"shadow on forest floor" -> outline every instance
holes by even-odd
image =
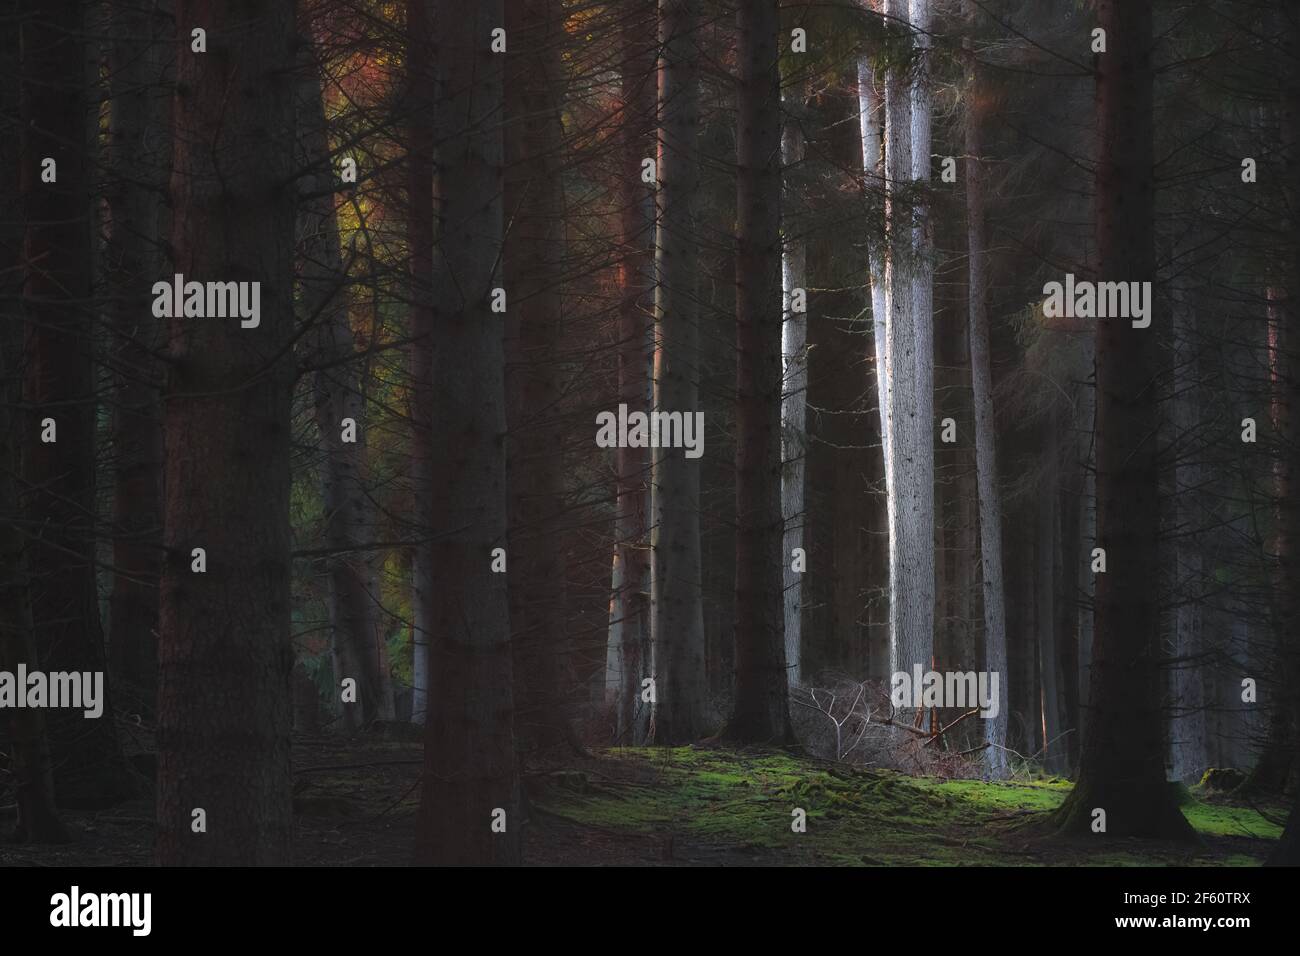
[[[686,748],[621,748],[530,770],[525,777],[529,819],[524,823],[526,864],[704,865],[1256,865],[1267,855],[1281,828],[1254,809],[1191,797],[1182,808],[1203,839],[1191,848],[1142,840],[1064,841],[1031,837],[1030,826],[1063,800],[1071,785],[1060,780],[992,784],[974,780],[939,780],[817,762],[778,752],[743,752]],[[411,860],[422,747],[407,727],[391,735],[295,737],[296,860],[301,865],[351,866],[404,865]],[[66,814],[78,841],[65,847],[0,845],[0,865],[147,865],[152,853],[152,800],[143,798],[102,812]],[[806,811],[806,833],[792,832],[795,808]],[[149,778],[141,777],[142,792],[151,790]],[[0,828],[13,825],[0,812]],[[1263,808],[1276,820],[1282,811]]]

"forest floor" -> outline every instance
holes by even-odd
[[[819,762],[773,751],[742,752],[689,748],[619,748],[530,768],[526,774],[525,863],[548,865],[1059,865],[1256,865],[1268,854],[1285,814],[1281,807],[1247,807],[1183,790],[1183,811],[1201,837],[1192,847],[1137,840],[1066,840],[1044,836],[1037,824],[1065,798],[1071,784],[1055,778],[996,784],[964,779],[941,780]],[[404,865],[411,860],[422,746],[408,727],[359,737],[325,736],[294,740],[298,864],[331,866]],[[0,865],[147,865],[152,854],[152,800],[142,798],[101,812],[66,814],[77,841],[61,847],[0,845]],[[793,832],[794,808],[806,811],[806,832]],[[0,812],[0,828],[11,827]],[[142,793],[151,789],[142,775]]]

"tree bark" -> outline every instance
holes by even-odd
[[[516,726],[520,741],[539,748],[578,743],[566,712],[566,693],[572,683],[565,631],[568,570],[561,534],[565,506],[561,436],[557,424],[562,390],[557,352],[563,335],[562,291],[565,250],[565,201],[562,173],[564,131],[561,119],[561,45],[566,37],[557,0],[513,0],[505,10],[510,55],[507,61],[505,205],[511,226],[506,237],[503,264],[509,298],[506,316],[507,464],[510,493],[510,552],[515,562],[509,580],[514,649]]]
[[[209,0],[179,0],[177,23],[205,25],[208,53],[192,54],[188,29],[178,30],[173,179],[175,270],[189,281],[260,282],[260,324],[254,329],[220,317],[171,319],[171,372],[165,395],[165,562],[162,574],[159,655],[157,857],[161,865],[271,865],[291,862],[293,832],[290,757],[292,647],[290,637],[290,401],[294,372],[289,347],[294,335],[293,278],[294,191],[289,186],[294,146],[295,26],[292,5],[256,0],[234,6]],[[194,548],[206,549],[206,571],[194,571]],[[207,832],[195,832],[197,808],[206,812]]]
[[[434,37],[429,19],[428,0],[407,0],[407,14],[405,54],[410,111],[407,132],[407,242],[410,261],[408,323],[413,344],[409,356],[411,384],[408,409],[411,422],[410,478],[414,531],[417,541],[411,559],[412,724],[424,725],[428,710],[429,649],[434,597],[430,543],[433,527],[430,513],[432,469],[434,456],[430,418],[434,407],[432,373],[433,252],[435,239],[434,209],[436,194],[434,106],[437,96],[437,79],[432,56]]]
[[[652,0],[643,0],[635,7],[640,16],[625,15],[620,28],[623,60],[621,83],[619,215],[621,257],[619,267],[618,357],[619,401],[633,408],[649,407],[653,400],[649,367],[653,350],[652,303],[647,301],[653,288],[654,192],[641,178],[642,160],[653,157],[653,129],[656,97],[654,47],[644,34],[653,24],[655,9]],[[614,454],[617,485],[614,556],[607,649],[605,700],[614,706],[616,740],[634,744],[643,743],[649,727],[650,707],[642,698],[642,681],[650,676],[650,621],[649,498],[650,452],[644,447],[619,447]]]
[[[165,3],[152,11],[126,4],[111,7],[110,150],[107,162],[112,175],[108,196],[107,276],[113,295],[111,321],[118,336],[111,358],[116,384],[112,426],[113,466],[113,574],[109,606],[109,657],[120,703],[149,714],[154,710],[157,687],[158,584],[162,560],[162,411],[160,403],[161,373],[155,354],[162,344],[162,323],[151,315],[148,290],[165,272],[163,245],[170,228],[170,210],[164,206],[171,152],[166,33],[170,32]]]
[[[698,242],[694,211],[698,178],[697,0],[659,0],[660,61],[658,79],[659,128],[656,205],[655,298],[656,337],[654,363],[655,410],[686,415],[699,411]],[[652,649],[655,690],[651,736],[657,744],[691,743],[707,732],[705,709],[706,676],[701,575],[699,460],[686,459],[684,448],[653,450],[651,616]]]
[[[454,0],[437,0],[433,19],[439,36],[437,140],[441,145],[442,241],[435,251],[438,282],[431,335],[433,398],[431,445],[440,458],[433,468],[431,495],[433,608],[423,790],[417,822],[416,862],[457,865],[518,862],[520,841],[520,789],[516,763],[509,602],[506,574],[493,570],[494,550],[507,548],[507,492],[504,442],[506,423],[502,318],[490,309],[504,237],[502,190],[504,157],[502,124],[504,57],[490,50],[491,33],[505,22],[502,0],[481,0],[469,9]]]
[[[0,669],[12,672],[23,662],[31,672],[42,668],[35,646],[31,614],[25,538],[22,529],[22,506],[16,477],[20,472],[21,452],[11,410],[21,402],[21,364],[24,330],[22,322],[7,321],[0,326]],[[55,810],[52,767],[44,710],[37,708],[12,708],[0,725],[8,729],[10,768],[17,822],[10,838],[15,842],[65,842],[69,837]],[[0,300],[15,301],[20,294],[24,277],[20,254],[24,227],[18,216],[11,216],[0,228]],[[0,196],[8,208],[18,206],[21,152],[16,138],[0,138]],[[17,75],[20,61],[19,31],[9,31],[0,38],[0,75]],[[20,119],[20,91],[17,84],[7,84],[0,92],[0,121],[15,129]]]
[[[1106,811],[1106,835],[1190,838],[1193,831],[1176,806],[1164,778],[1164,740],[1158,663],[1159,593],[1151,584],[1159,577],[1159,479],[1156,441],[1159,413],[1153,382],[1157,371],[1156,335],[1122,318],[1098,319],[1096,333],[1097,528],[1100,546],[1106,549],[1107,571],[1097,579],[1089,731],[1082,750],[1079,780],[1055,818],[1065,832],[1090,833],[1097,807]],[[1103,0],[1098,5],[1098,25],[1106,31],[1108,51],[1098,59],[1097,102],[1100,151],[1097,166],[1096,201],[1097,274],[1103,281],[1154,281],[1154,238],[1152,13],[1149,5]]]
[[[804,540],[806,473],[808,442],[806,416],[808,379],[806,298],[807,290],[806,242],[787,213],[782,258],[782,284],[783,312],[781,345],[783,373],[781,408],[782,463],[781,502],[784,531],[780,557],[783,570],[784,638],[789,685],[798,686],[802,679],[802,639],[803,571],[794,570],[796,548],[803,553],[806,569],[806,549]],[[801,115],[806,102],[802,81],[792,101],[786,101],[785,120],[781,135],[782,187],[787,211],[799,200],[795,186],[804,157],[805,146]],[[805,308],[794,309],[796,294],[804,296]]]
[[[781,460],[782,337],[780,303],[781,248],[780,225],[780,83],[776,45],[778,13],[776,0],[758,0],[740,5],[737,16],[740,71],[737,140],[738,181],[737,194],[736,295],[737,332],[736,466],[735,709],[725,736],[740,743],[791,740],[783,620]]]
[[[988,259],[985,235],[985,179],[981,158],[983,154],[980,76],[970,40],[966,40],[968,102],[964,124],[966,163],[966,211],[967,215],[969,342],[974,418],[984,636],[984,670],[999,675],[999,704],[997,716],[985,720],[986,767],[994,779],[1004,778],[1009,770],[1006,750],[1009,715],[1005,591],[1002,556],[1002,510],[996,450],[996,433],[989,323],[987,309]]]
[[[365,403],[357,367],[347,298],[348,280],[340,246],[335,187],[339,180],[331,161],[319,70],[309,46],[301,60],[297,106],[305,152],[302,165],[310,171],[299,180],[302,192],[297,219],[301,320],[314,326],[308,337],[308,362],[314,364],[313,401],[322,457],[320,468],[329,599],[330,627],[335,689],[346,679],[356,680],[356,701],[341,703],[343,727],[355,732],[382,716],[386,675],[380,665],[384,658],[369,582],[364,541],[374,519],[364,481],[364,449]],[[345,441],[345,421],[352,422],[352,441]]]
[[[95,574],[95,547],[97,534],[94,346],[93,315],[90,309],[92,254],[92,204],[83,16],[88,6],[79,0],[21,4],[22,143],[20,181],[24,234],[26,329],[23,403],[28,410],[23,435],[22,485],[26,493],[24,512],[31,539],[28,551],[35,644],[43,666],[53,672],[103,672],[106,664]],[[112,703],[107,701],[100,717],[88,720],[78,709],[51,710],[47,716],[58,804],[92,808],[114,804],[134,790],[116,736]],[[55,421],[55,441],[42,441],[43,419]],[[42,182],[43,160],[54,159],[54,182]]]

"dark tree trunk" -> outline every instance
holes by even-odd
[[[1296,728],[1300,728],[1300,638],[1300,507],[1294,493],[1300,468],[1300,329],[1296,328],[1300,318],[1300,212],[1296,212],[1296,202],[1300,200],[1300,71],[1294,59],[1300,51],[1300,24],[1292,16],[1285,41],[1290,69],[1284,91],[1282,110],[1283,141],[1287,144],[1286,167],[1287,206],[1291,211],[1289,226],[1291,249],[1286,265],[1289,281],[1287,304],[1288,327],[1283,339],[1284,398],[1279,404],[1279,427],[1286,453],[1282,470],[1286,487],[1279,488],[1281,504],[1277,552],[1283,586],[1281,607],[1284,641],[1282,645],[1284,686],[1288,689],[1283,705]],[[1297,789],[1282,837],[1268,862],[1273,865],[1300,865],[1300,786]]]
[[[658,95],[659,121],[656,254],[656,343],[654,373],[656,410],[690,416],[699,410],[700,338],[697,297],[699,247],[694,212],[698,179],[698,0],[659,0],[660,57]],[[700,527],[700,462],[686,458],[682,448],[660,448],[653,451],[652,584],[651,605],[655,698],[652,735],[656,744],[688,743],[700,738],[707,731],[705,710],[706,674]]]
[[[23,399],[28,411],[22,437],[25,514],[33,540],[28,553],[36,647],[43,667],[52,672],[103,672],[105,660],[94,565],[96,528],[93,315],[88,305],[91,292],[91,192],[85,49],[81,24],[87,5],[79,0],[22,4],[22,156],[20,177],[24,223],[25,299],[28,318]],[[88,719],[77,709],[50,710],[47,719],[54,765],[57,802],[67,806],[106,806],[133,791],[116,737],[112,707],[106,702],[100,718]],[[54,159],[56,182],[42,182],[44,159]],[[44,419],[55,422],[55,441],[42,441]]]
[[[21,456],[11,410],[20,404],[23,324],[6,316],[0,326],[0,670],[13,671],[23,662],[31,671],[42,667],[34,643],[28,589],[30,585],[17,480]],[[52,769],[44,711],[38,708],[15,708],[8,711],[0,727],[9,731],[9,766],[17,817],[12,839],[21,842],[63,842],[69,837],[55,811]],[[13,215],[0,228],[0,302],[16,302],[24,279],[19,255],[23,234],[22,222]],[[0,138],[0,199],[8,209],[17,206],[20,152],[18,140],[8,137]],[[0,75],[15,76],[19,65],[19,31],[10,31],[0,36]],[[0,89],[0,122],[13,129],[19,124],[19,89],[15,83]]]
[[[758,0],[740,5],[737,17],[740,71],[737,138],[738,163],[736,285],[737,346],[736,451],[735,708],[725,736],[740,743],[791,740],[785,653],[782,562],[791,558],[782,554],[781,465],[782,327],[780,205],[780,83],[776,42],[779,20],[776,0]]]
[[[515,672],[516,729],[520,741],[538,749],[577,741],[566,714],[566,695],[572,685],[565,634],[567,563],[562,544],[564,501],[562,438],[558,427],[561,386],[557,352],[562,336],[561,287],[564,280],[565,214],[562,169],[564,142],[560,111],[561,45],[566,37],[557,0],[514,0],[505,9],[510,55],[507,61],[505,205],[511,225],[506,239],[503,264],[507,290],[506,337],[510,555],[513,563],[509,577]]]
[[[434,109],[437,78],[432,59],[433,40],[427,0],[408,0],[406,54],[409,112],[407,135],[407,239],[410,257],[408,328],[413,342],[409,357],[411,384],[408,410],[411,422],[410,497],[414,503],[411,516],[416,541],[411,560],[412,723],[425,724],[428,706],[429,628],[433,616],[430,537],[433,532],[429,508],[431,500],[431,469],[434,458],[430,420],[433,408],[431,331],[432,327],[433,246],[435,237],[434,203],[436,190]]]
[[[655,67],[653,42],[654,0],[640,0],[635,9],[640,16],[625,15],[621,28],[623,67],[621,80],[619,221],[621,254],[619,265],[618,362],[619,401],[634,409],[648,410],[650,402],[649,369],[652,340],[650,291],[653,283],[653,186],[642,181],[642,161],[654,156]],[[649,565],[648,539],[650,454],[648,448],[621,446],[615,452],[617,488],[614,556],[604,698],[613,705],[616,739],[623,743],[642,744],[648,729],[650,707],[642,699],[642,681],[650,676]]]
[[[173,243],[176,270],[189,280],[259,282],[261,313],[256,329],[220,317],[171,319],[171,373],[166,393],[165,562],[162,577],[159,654],[157,856],[162,865],[257,865],[290,863],[293,831],[289,735],[291,715],[289,464],[292,379],[294,193],[290,182],[294,143],[295,29],[293,5],[263,0],[231,3],[183,0],[177,4],[177,92],[174,104]],[[192,54],[188,24],[205,25],[208,53]],[[206,572],[193,571],[194,548],[206,549]],[[196,832],[195,809],[205,810],[207,832]]]
[[[346,270],[341,255],[334,189],[339,177],[331,163],[318,66],[307,48],[301,60],[297,106],[305,153],[302,160],[310,172],[299,180],[303,193],[297,216],[301,319],[315,326],[308,336],[307,362],[318,367],[314,375],[314,409],[323,459],[320,464],[329,586],[330,625],[336,693],[345,677],[356,681],[356,701],[342,703],[343,726],[357,731],[384,715],[384,657],[368,580],[367,552],[363,547],[372,516],[363,476],[365,406],[349,317]],[[347,419],[354,440],[344,441]]]
[[[153,282],[166,275],[164,248],[170,225],[170,210],[163,204],[170,170],[170,97],[165,66],[170,24],[164,10],[126,4],[111,7],[112,25],[110,152],[107,160],[112,176],[108,197],[107,277],[112,290],[112,325],[117,337],[111,359],[116,380],[112,430],[113,458],[113,574],[109,608],[109,657],[120,706],[150,714],[154,709],[157,685],[158,583],[162,559],[162,437],[160,395],[161,373],[154,353],[162,346],[162,322],[152,316],[148,294]]]
[[[1055,818],[1065,832],[1089,833],[1098,807],[1106,812],[1106,835],[1191,838],[1193,831],[1178,809],[1165,782],[1159,660],[1159,592],[1153,585],[1159,575],[1159,473],[1157,459],[1158,396],[1153,383],[1157,373],[1157,336],[1151,329],[1133,328],[1128,318],[1097,319],[1096,342],[1097,536],[1107,555],[1107,571],[1097,576],[1088,737],[1084,743],[1078,782]],[[1154,240],[1152,11],[1149,4],[1104,0],[1098,5],[1098,24],[1106,31],[1108,50],[1098,59],[1097,98],[1099,149],[1096,189],[1097,274],[1100,281],[1155,281]]]
[[[433,18],[438,30],[439,107],[435,116],[440,152],[442,242],[437,252],[438,286],[430,347],[433,352],[432,447],[440,457],[433,468],[431,578],[434,585],[424,783],[417,825],[416,860],[421,863],[474,864],[518,862],[520,835],[520,795],[515,753],[510,628],[506,574],[493,571],[494,549],[506,549],[507,509],[503,332],[501,318],[490,306],[503,240],[503,56],[489,50],[490,33],[504,23],[502,0],[482,0],[468,8],[455,0],[438,0]]]

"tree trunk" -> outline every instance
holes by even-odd
[[[659,131],[656,206],[656,342],[654,362],[655,411],[693,415],[699,408],[698,251],[694,210],[698,177],[698,91],[697,86],[698,0],[660,0]],[[683,448],[662,448],[653,450],[651,624],[655,695],[652,736],[660,744],[686,743],[700,738],[707,730],[705,708],[706,675],[701,576],[699,459],[687,459]]]
[[[891,457],[891,418],[889,414],[888,353],[886,282],[887,248],[882,234],[868,244],[868,268],[871,300],[876,392],[880,425],[882,460],[887,463]],[[857,66],[858,96],[864,180],[867,188],[884,192],[887,187],[881,171],[883,161],[880,113],[883,106],[868,56],[859,58]],[[891,472],[887,466],[885,473],[887,483]],[[887,485],[887,494],[893,499]]]
[[[911,70],[911,178],[918,186],[913,212],[912,317],[915,347],[913,454],[907,485],[909,521],[916,523],[909,536],[922,544],[917,550],[905,549],[909,591],[916,603],[916,616],[911,626],[904,629],[907,667],[917,661],[927,665],[933,660],[936,601],[942,594],[936,589],[936,550],[934,546],[936,522],[934,414],[935,359],[933,302],[934,294],[933,227],[924,190],[928,190],[931,174],[932,86],[931,74],[931,0],[910,0],[909,16],[916,54]]]
[[[170,102],[165,63],[167,23],[164,15],[166,5],[151,12],[130,5],[112,6],[110,153],[107,160],[112,176],[108,200],[107,272],[113,295],[112,324],[119,337],[111,359],[117,383],[113,411],[113,574],[109,608],[109,652],[119,704],[147,713],[153,712],[157,687],[158,583],[162,559],[162,410],[159,402],[161,373],[153,353],[162,346],[162,324],[151,315],[148,289],[164,272],[163,240],[170,228],[170,211],[163,203],[170,167]]]
[[[82,23],[86,5],[78,0],[21,4],[22,140],[20,181],[24,234],[26,331],[23,403],[28,410],[23,437],[22,484],[28,491],[23,511],[34,538],[28,553],[35,641],[42,665],[50,672],[104,672],[105,658],[94,566],[96,542],[94,316],[86,305],[91,296],[92,212],[85,51]],[[51,710],[47,718],[59,805],[93,807],[111,805],[133,792],[116,735],[113,709],[106,700],[101,716],[90,720],[77,709]],[[54,182],[42,182],[44,159],[54,160]],[[46,418],[54,422],[54,441],[42,440]]]
[[[557,0],[515,0],[506,7],[510,75],[506,84],[506,153],[505,204],[511,226],[504,245],[504,272],[509,296],[506,323],[508,459],[510,498],[510,552],[514,563],[509,580],[514,649],[516,726],[520,740],[538,748],[578,743],[566,713],[566,693],[572,685],[565,633],[567,562],[563,547],[564,483],[558,408],[562,395],[558,351],[563,333],[561,288],[565,263],[565,202],[562,171],[564,134],[561,118],[561,45],[566,38]]]
[[[1049,432],[1044,438],[1046,466],[1037,494],[1037,524],[1035,572],[1035,610],[1039,657],[1039,672],[1042,691],[1039,713],[1042,722],[1044,742],[1043,764],[1048,773],[1060,773],[1065,765],[1061,758],[1066,744],[1061,740],[1060,699],[1060,669],[1058,663],[1055,559],[1057,552],[1057,451],[1053,434]]]
[[[738,187],[737,194],[736,295],[737,332],[736,467],[737,522],[736,541],[735,711],[727,729],[727,738],[741,742],[784,741],[791,738],[783,622],[781,470],[782,337],[779,289],[781,270],[780,204],[780,84],[776,43],[778,24],[777,0],[756,0],[739,6],[737,18],[740,71],[737,136]]]
[[[303,167],[311,171],[299,180],[303,196],[299,203],[297,228],[302,321],[315,327],[309,335],[309,363],[315,366],[313,399],[322,455],[320,470],[329,580],[330,627],[335,689],[346,679],[356,680],[356,701],[341,703],[343,726],[355,732],[381,716],[383,696],[382,650],[369,585],[364,539],[371,524],[370,503],[363,481],[365,407],[357,368],[347,299],[348,279],[340,250],[334,188],[339,179],[331,162],[318,65],[310,55],[301,58],[297,109],[305,148]],[[351,441],[345,439],[346,422],[351,422]]]
[[[656,95],[654,49],[644,32],[653,25],[654,4],[644,0],[635,7],[640,16],[625,16],[621,25],[623,65],[621,82],[622,100],[619,133],[620,157],[620,238],[618,344],[619,401],[633,408],[648,408],[652,400],[649,365],[653,347],[653,330],[648,318],[654,306],[646,300],[653,286],[654,188],[641,180],[642,160],[653,157],[653,130]],[[650,623],[649,619],[650,567],[648,543],[650,454],[647,448],[621,446],[614,452],[617,487],[614,560],[608,630],[605,699],[614,706],[616,740],[627,743],[643,744],[649,726],[650,706],[642,700],[642,681],[650,676]]]
[[[968,77],[965,125],[969,332],[972,395],[973,399],[984,635],[984,670],[999,675],[999,703],[997,716],[985,720],[986,763],[990,776],[998,780],[1008,775],[1007,732],[1009,716],[1005,596],[1002,559],[1001,500],[996,451],[996,433],[989,323],[987,310],[988,260],[985,236],[985,182],[982,161],[982,117],[978,67],[968,39],[966,46]]]
[[[31,672],[42,668],[35,646],[30,606],[25,537],[21,529],[22,509],[15,477],[20,473],[21,454],[11,412],[21,401],[21,361],[24,331],[22,322],[7,321],[0,326],[0,669],[12,672],[23,662]],[[44,711],[39,708],[12,708],[0,726],[9,730],[9,763],[17,820],[11,840],[30,843],[65,842],[69,837],[55,811],[52,768]],[[0,300],[16,301],[24,279],[20,256],[23,227],[17,215],[0,225]],[[16,138],[0,138],[0,196],[8,209],[18,204],[19,164],[22,157]],[[13,30],[0,37],[0,74],[16,76],[19,66],[19,31]],[[14,129],[20,121],[19,85],[7,84],[0,92],[0,121]]]
[[[253,329],[226,318],[171,319],[171,374],[166,393],[165,560],[161,583],[157,857],[161,865],[282,865],[290,862],[293,836],[289,732],[291,724],[290,555],[290,402],[294,372],[289,349],[294,333],[293,280],[294,193],[282,185],[290,180],[294,145],[294,80],[286,65],[295,63],[293,6],[262,0],[248,0],[237,9],[207,0],[180,0],[177,23],[205,25],[209,53],[191,54],[188,30],[178,30],[173,179],[175,270],[189,281],[260,282],[260,324]],[[194,832],[196,808],[205,810],[208,832]],[[205,549],[206,571],[193,570],[196,548]]]
[[[887,486],[890,499],[890,567],[891,673],[910,672],[916,663],[928,670],[933,659],[934,566],[933,486],[922,487],[933,467],[932,423],[929,418],[930,397],[922,404],[918,373],[924,362],[917,345],[929,339],[918,333],[916,239],[913,215],[898,195],[914,177],[912,103],[905,71],[896,66],[886,73],[884,97],[886,114],[885,161],[887,184],[886,212],[889,254],[886,266],[888,407],[891,426]],[[907,21],[905,0],[885,0],[884,15]]]
[[[1188,443],[1198,424],[1197,351],[1194,341],[1195,318],[1182,290],[1176,290],[1172,303],[1174,372],[1173,425],[1175,437],[1171,451],[1173,456],[1174,564],[1174,627],[1170,681],[1171,712],[1169,730],[1171,779],[1188,783],[1196,783],[1208,765],[1206,753],[1207,725],[1201,651],[1201,582],[1203,574],[1203,545],[1197,532],[1204,526],[1198,505],[1201,470]]]
[[[490,50],[490,33],[504,22],[503,0],[482,0],[468,9],[453,0],[438,0],[433,19],[439,32],[437,136],[441,145],[442,241],[436,252],[437,291],[431,339],[434,404],[431,419],[432,448],[439,454],[431,487],[433,609],[423,791],[417,823],[416,862],[457,865],[518,862],[520,838],[520,790],[516,763],[509,605],[506,574],[498,571],[506,544],[508,497],[503,439],[506,431],[503,334],[500,316],[490,310],[504,236],[502,191],[504,152],[502,125],[504,57]]]
[[[1287,689],[1282,706],[1289,708],[1294,727],[1300,728],[1300,638],[1297,634],[1300,619],[1300,546],[1300,504],[1295,497],[1296,477],[1300,472],[1300,333],[1295,326],[1300,319],[1300,219],[1295,203],[1300,200],[1300,113],[1300,69],[1295,68],[1294,55],[1300,48],[1300,25],[1292,18],[1285,41],[1291,60],[1284,90],[1282,114],[1283,142],[1289,144],[1286,157],[1286,199],[1291,215],[1287,224],[1291,242],[1285,265],[1289,280],[1287,304],[1288,331],[1283,339],[1284,375],[1283,399],[1279,404],[1279,433],[1283,441],[1285,486],[1282,491],[1277,553],[1281,579],[1287,583],[1281,595],[1284,642],[1281,647],[1283,683]],[[1300,865],[1300,787],[1297,788],[1285,830],[1268,862],[1272,865]]]
[[[412,424],[410,466],[412,513],[416,541],[411,560],[412,724],[424,725],[428,708],[429,647],[434,593],[430,537],[435,531],[430,513],[432,469],[434,457],[430,419],[434,406],[432,372],[433,251],[435,238],[434,206],[436,199],[434,104],[437,97],[437,79],[432,56],[434,40],[427,7],[429,0],[407,0],[406,65],[410,115],[407,132],[407,239],[410,261],[408,322],[413,345],[409,355],[410,375],[409,416]]]
[[[784,641],[789,685],[798,686],[802,678],[802,637],[803,573],[794,569],[796,549],[801,552],[806,570],[806,551],[804,542],[806,473],[808,441],[806,418],[808,376],[806,295],[807,291],[806,244],[787,214],[782,263],[782,290],[783,304],[782,343],[783,383],[781,412],[782,460],[781,501],[784,532],[780,558],[783,567]],[[802,83],[794,99],[795,117],[789,117],[790,103],[781,138],[782,182],[787,211],[799,199],[794,184],[804,159],[805,145],[801,122],[805,99]],[[804,306],[796,310],[795,295],[804,297]]]
[[[1157,371],[1156,334],[1121,317],[1097,320],[1096,339],[1097,528],[1100,547],[1106,549],[1107,569],[1097,580],[1089,732],[1083,746],[1079,781],[1055,817],[1065,832],[1091,833],[1097,807],[1106,812],[1107,835],[1190,838],[1193,832],[1175,804],[1164,779],[1164,742],[1158,662],[1159,592],[1151,585],[1159,577],[1159,478],[1156,441],[1159,411],[1152,383]],[[1098,58],[1097,101],[1100,153],[1097,165],[1096,210],[1097,274],[1102,281],[1153,281],[1155,277],[1152,103],[1152,14],[1149,5],[1100,0],[1097,23],[1106,31],[1108,51]]]

